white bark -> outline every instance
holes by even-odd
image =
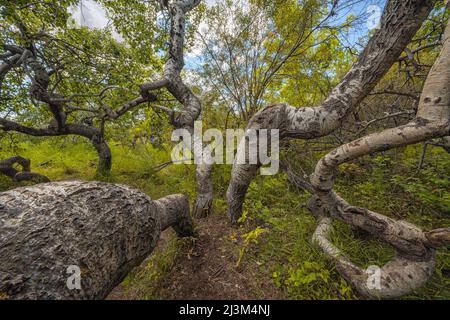
[[[329,153],[319,161],[311,178],[311,183],[316,192],[315,204],[309,207],[320,216],[320,223],[313,240],[340,266],[340,271],[355,287],[363,295],[374,298],[396,298],[422,286],[432,274],[434,263],[434,249],[447,243],[450,239],[450,228],[436,230],[426,233],[418,228],[403,221],[397,221],[365,209],[351,207],[346,201],[333,192],[333,187],[335,178],[339,165],[365,155],[436,138],[446,136],[450,131],[450,22],[449,20],[443,40],[443,47],[426,80],[423,90],[415,119],[406,125],[372,134],[342,146]],[[389,243],[397,250],[397,257],[382,267],[381,288],[374,290],[367,287],[367,277],[360,268],[350,263],[327,239],[331,229],[330,217],[337,218],[354,227],[360,228],[377,236]]]
[[[321,106],[314,108],[305,107],[297,108],[283,104],[268,106],[256,114],[250,121],[248,127],[250,129],[280,129],[280,138],[293,138],[312,139],[327,135],[339,127],[346,118],[370,92],[388,71],[411,40],[431,10],[435,2],[431,0],[422,1],[418,0],[408,1],[390,0],[386,5],[381,21],[381,28],[377,30],[356,62],[341,82],[331,93]],[[248,187],[256,175],[260,165],[241,165],[234,163],[231,180],[227,194],[229,206],[228,213],[232,221],[236,221],[242,215],[242,207]]]
[[[319,223],[312,241],[321,248],[327,256],[335,262],[338,270],[355,288],[362,295],[369,298],[397,298],[423,286],[432,274],[434,269],[434,256],[436,248],[450,243],[450,227],[426,232],[404,221],[398,221],[366,209],[353,207],[333,191],[334,179],[340,164],[344,163],[368,154],[449,135],[450,127],[450,21],[444,36],[443,48],[428,76],[423,89],[416,117],[406,125],[370,135],[344,145],[329,153],[319,161],[313,174],[310,179],[311,185],[307,189],[315,194],[308,204],[309,209],[317,216]],[[308,139],[322,136],[331,132],[341,125],[342,121],[374,87],[397,59],[411,39],[431,9],[433,1],[392,1],[388,2],[383,16],[381,29],[376,33],[356,63],[342,81],[333,91],[327,100],[319,108],[304,108],[296,109],[286,105],[277,105],[266,108],[256,115],[249,124],[249,128],[279,128],[283,137],[296,137]],[[368,272],[355,265],[343,255],[341,251],[328,240],[332,227],[332,219],[338,219],[353,227],[361,229],[378,237],[393,246],[397,252],[396,257],[380,268],[379,286],[373,286]],[[232,179],[228,193],[230,219],[234,221],[240,216],[243,202],[248,185],[256,174],[258,166],[243,165],[234,165]]]
[[[170,40],[169,58],[164,67],[164,79],[159,81],[142,85],[141,90],[143,96],[149,95],[147,92],[165,87],[184,107],[178,112],[171,115],[174,127],[186,129],[190,132],[194,132],[194,123],[200,116],[202,109],[201,103],[199,99],[183,81],[181,74],[184,67],[184,52],[186,29],[186,14],[197,6],[202,0],[173,0],[167,2],[166,6],[169,12],[171,21]],[[193,215],[199,218],[204,217],[209,214],[212,206],[213,194],[213,186],[211,176],[212,166],[207,164],[199,164],[196,169],[197,187],[197,197],[193,211]]]

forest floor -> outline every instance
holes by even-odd
[[[142,299],[151,290],[151,296],[161,299],[169,299],[173,300],[184,299],[200,300],[205,299],[219,300],[224,299],[249,300],[254,299],[282,299],[284,295],[273,282],[262,279],[255,269],[246,264],[237,265],[238,256],[235,245],[230,239],[235,231],[223,214],[216,214],[204,219],[196,221],[197,233],[196,237],[187,240],[173,262],[173,267],[161,278],[156,280],[151,287],[145,289],[141,288],[137,290],[127,281],[117,287],[107,299],[118,300]],[[166,250],[169,243],[174,234],[169,230],[164,233],[153,257],[160,255]],[[144,274],[147,267],[152,264],[152,258],[149,258],[132,272],[138,276]]]
[[[227,216],[226,191],[231,168],[227,166],[216,166],[213,175],[215,194],[213,213],[210,217],[196,221],[197,236],[180,240],[171,229],[164,232],[155,251],[112,292],[108,299],[359,299],[358,295],[340,275],[323,253],[311,244],[311,237],[318,223],[305,206],[310,195],[289,185],[285,174],[257,178],[250,186],[244,206],[243,217],[238,226],[230,225]],[[450,226],[450,156],[440,148],[430,148],[423,170],[417,171],[417,164],[422,148],[418,145],[342,166],[336,185],[336,191],[355,206],[366,207],[394,218],[408,221],[428,230]],[[0,146],[0,160],[16,154],[32,159],[32,170],[47,175],[52,181],[67,180],[100,180],[129,185],[156,199],[172,194],[187,194],[193,203],[195,197],[195,170],[193,166],[175,165],[156,172],[151,169],[167,161],[167,151],[149,146],[130,147],[113,144],[113,169],[109,177],[98,177],[95,172],[97,157],[89,144],[54,138],[56,139],[20,143],[18,147]],[[336,222],[331,240],[355,263],[364,268],[374,265],[383,265],[395,256],[395,250],[375,238],[355,233],[346,225]],[[425,286],[404,299],[450,299],[450,246],[437,251],[435,273]],[[11,189],[22,185],[0,174],[0,191]],[[311,171],[317,160],[306,155],[298,160],[306,171]]]

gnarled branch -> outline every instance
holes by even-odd
[[[450,227],[424,232],[415,226],[403,221],[398,221],[365,209],[353,207],[332,190],[339,165],[366,155],[432,139],[447,136],[450,130],[450,20],[444,36],[443,47],[439,56],[426,79],[415,119],[406,125],[372,134],[342,146],[329,153],[319,161],[310,180],[314,188],[315,195],[309,207],[320,219],[313,241],[331,258],[337,263],[339,272],[363,295],[372,298],[395,298],[408,293],[424,285],[433,272],[435,249],[450,242]],[[337,218],[349,225],[366,231],[391,244],[397,251],[396,257],[380,269],[380,282],[378,287],[371,286],[367,274],[344,257],[327,239],[331,230],[331,218]]]
[[[421,1],[417,0],[409,1],[389,0],[386,5],[381,20],[381,28],[376,31],[359,57],[350,70],[322,104],[316,108],[303,107],[297,108],[283,104],[270,105],[259,112],[249,121],[248,129],[280,129],[280,138],[294,138],[311,139],[324,136],[332,132],[341,126],[344,120],[375,87],[396,61],[429,14],[435,2],[431,0]],[[227,194],[229,207],[228,214],[232,221],[237,221],[242,213],[242,207],[247,189],[254,178],[260,165],[240,164],[234,163],[231,180]]]
[[[0,173],[5,175],[16,181],[26,181],[33,180],[39,182],[50,182],[50,180],[45,176],[35,172],[31,172],[31,160],[27,159],[20,156],[16,156],[0,161]],[[14,166],[16,163],[22,167],[22,171],[18,171]]]

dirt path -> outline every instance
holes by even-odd
[[[159,299],[235,299],[239,300],[256,299],[283,299],[282,294],[269,279],[262,279],[258,267],[250,262],[244,263],[237,269],[236,264],[238,256],[238,245],[230,240],[230,236],[234,231],[224,215],[216,214],[208,218],[197,222],[198,232],[197,238],[181,252],[176,259],[172,269],[165,274],[157,283],[154,294]],[[111,293],[109,299],[138,299],[141,297],[130,295],[130,290],[125,290],[123,283]],[[172,235],[165,235],[161,241],[159,250],[164,250],[164,245]]]

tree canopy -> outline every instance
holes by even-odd
[[[230,274],[256,275],[248,286],[258,291],[269,278],[275,298],[396,298],[400,296],[449,299],[448,258],[450,200],[448,175],[450,171],[449,108],[450,33],[448,0],[333,1],[311,0],[96,0],[0,0],[0,192],[50,180],[99,180],[133,186],[143,193],[130,192],[130,202],[120,203],[111,195],[102,207],[102,187],[108,196],[125,187],[93,182],[95,200],[86,217],[97,209],[107,216],[110,205],[125,213],[129,206],[137,213],[152,212],[159,224],[152,227],[151,235],[156,242],[162,230],[188,220],[190,236],[196,237],[192,244],[178,242],[173,246],[188,257],[185,262],[188,267],[195,250],[213,265],[223,257],[209,255],[218,234],[227,259],[224,282],[232,282]],[[278,133],[280,156],[270,155],[280,162],[280,173],[271,177],[261,176],[262,160],[224,165],[197,161],[197,154],[217,156],[219,137],[211,144],[195,136],[198,122],[206,129],[239,130],[248,135],[233,147],[231,153],[252,159],[250,133],[256,131],[256,144],[266,139],[267,130]],[[132,264],[117,263],[113,283],[100,283],[102,290],[89,297],[105,297],[139,263],[153,250],[155,243],[143,253],[133,252]],[[193,165],[172,159],[174,134],[181,131],[193,136],[192,141],[181,139],[180,145],[192,148]],[[151,295],[164,296],[154,283],[166,273],[155,268],[137,273],[132,289],[137,291],[151,278]],[[57,220],[50,202],[60,190],[81,188],[79,194],[87,194],[83,183],[68,184],[55,182],[46,186],[45,207],[53,213],[53,224]],[[31,187],[19,189],[28,215],[34,214],[32,202],[40,193]],[[82,12],[95,6],[102,9],[91,17],[107,21],[103,28],[88,26]],[[188,195],[199,234],[193,233],[185,196],[179,195],[152,202],[144,193],[159,199],[173,193]],[[380,286],[372,288],[368,271],[373,264],[380,265]],[[216,293],[234,294],[219,284],[213,284]],[[68,194],[66,203],[86,202]],[[99,220],[85,218],[86,230],[96,230],[89,222]],[[4,219],[17,212],[8,207]],[[136,209],[140,202],[153,209]],[[55,208],[67,206],[62,197]],[[12,193],[4,192],[0,196],[10,200]],[[192,287],[205,280],[198,275]],[[138,235],[146,222],[133,229]],[[77,214],[69,209],[68,220]],[[68,232],[77,226],[75,217]],[[49,234],[60,228],[56,226],[48,229]],[[118,222],[112,229],[125,228]]]

